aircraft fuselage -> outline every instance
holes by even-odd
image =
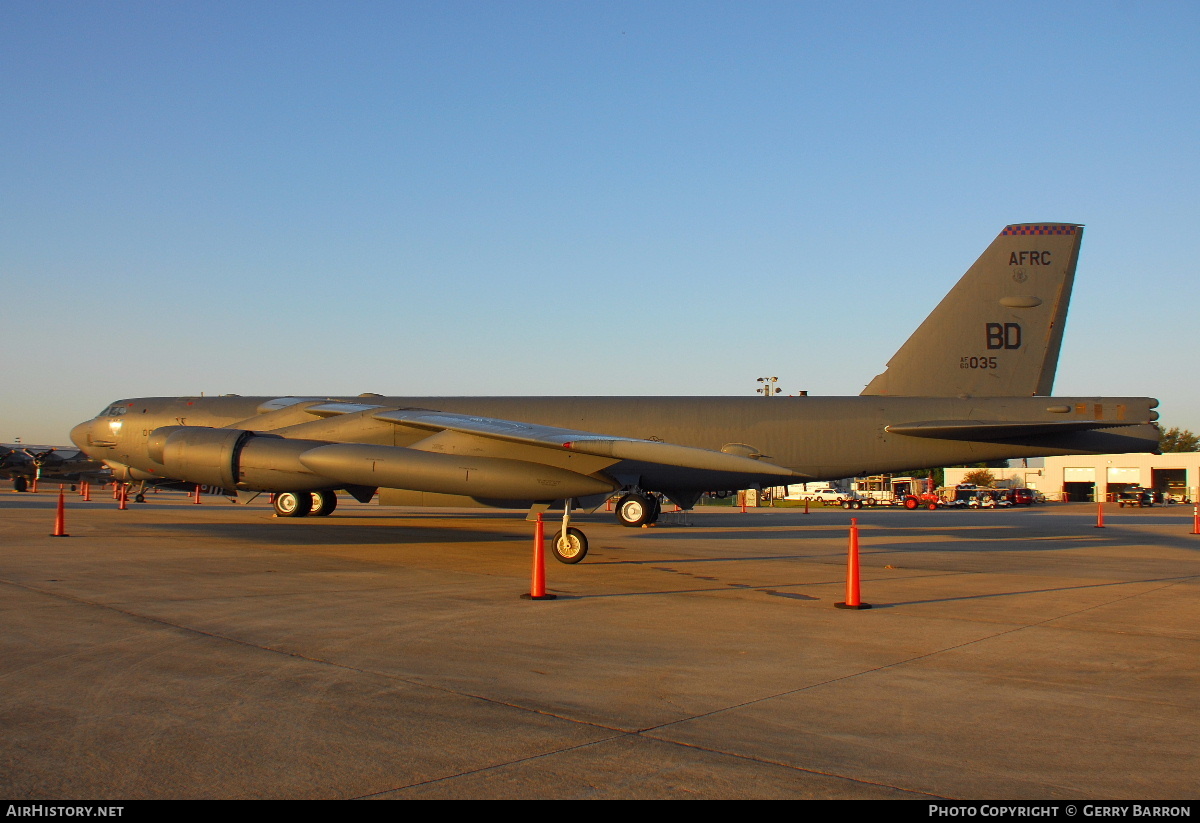
[[[1152,451],[1157,443],[1155,401],[1149,398],[1071,398],[779,397],[769,399],[725,397],[368,397],[315,398],[274,409],[278,397],[217,397],[136,398],[117,401],[103,415],[76,427],[71,439],[90,456],[159,476],[164,468],[147,451],[152,432],[167,425],[243,429],[307,441],[410,447],[430,434],[374,418],[373,410],[421,409],[552,426],[727,452],[754,454],[764,462],[794,471],[797,479],[831,479],[924,467],[1056,454]],[[638,474],[643,489],[717,489],[783,484],[777,475],[682,470],[662,465],[626,463],[607,469],[612,476]],[[1000,432],[986,440],[914,436],[893,431],[923,421],[1001,424],[1009,421],[1026,426],[1043,422],[1058,431]],[[303,409],[316,401],[364,405],[364,412],[317,418]],[[1090,426],[1082,430],[1064,431],[1071,423]]]

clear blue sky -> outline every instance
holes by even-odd
[[[0,331],[4,355],[0,441],[65,442],[69,427],[120,396],[194,394],[752,394],[757,376],[778,375],[785,393],[857,394],[1007,222],[1084,222],[1088,225],[1055,393],[1159,396],[1164,423],[1200,430],[1200,386],[1195,375],[1200,148],[1200,4],[1180,3],[454,2],[6,2],[0,5]]]

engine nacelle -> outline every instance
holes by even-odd
[[[328,445],[327,441],[286,439],[276,435],[256,435],[244,442],[241,450],[239,464],[239,481],[244,488],[266,491],[311,491],[341,487],[341,483],[327,476],[315,473],[304,466],[298,456],[316,447]]]
[[[292,440],[275,435],[244,430],[190,426],[167,426],[152,431],[146,444],[149,457],[164,466],[163,474],[176,479],[229,489],[244,488],[260,491],[302,491],[333,488],[336,483],[328,478],[315,475],[299,462],[297,454],[327,443],[324,441]]]
[[[164,466],[166,475],[190,482],[229,489],[235,488],[238,481],[238,459],[242,446],[253,434],[245,430],[202,427],[175,426],[157,429],[150,434],[147,446],[149,456]]]
[[[364,444],[327,444],[300,454],[299,460],[312,471],[351,484],[380,488],[394,488],[498,500],[553,500],[611,493],[619,486],[611,480],[542,464],[503,458],[433,453],[400,447],[376,446]]]

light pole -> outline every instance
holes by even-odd
[[[779,381],[777,377],[761,377],[756,380],[764,385],[756,390],[756,392],[768,398],[776,394],[781,393],[781,389],[773,385]]]

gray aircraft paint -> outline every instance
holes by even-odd
[[[502,505],[599,495],[626,487],[662,492],[689,507],[700,491],[735,489],[1006,458],[1078,453],[1143,452],[1157,448],[1156,401],[1149,398],[1044,397],[1052,385],[1081,238],[1081,226],[1048,222],[1008,226],[860,396],[772,398],[698,397],[296,397],[136,398],[119,401],[72,432],[72,440],[89,455],[106,461],[123,477],[232,485],[248,491],[297,491],[379,487],[404,491],[385,500],[460,501],[464,496]]]
[[[888,363],[887,370],[870,382],[862,395],[983,397],[1049,395],[1052,389],[1084,227],[1059,223],[1017,224],[1006,227]]]

